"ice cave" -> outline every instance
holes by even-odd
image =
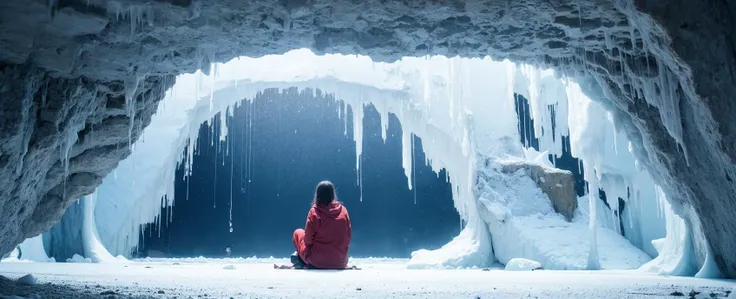
[[[736,90],[736,4],[732,1],[651,0],[385,1],[65,0],[0,2],[0,298],[513,298],[651,298],[655,297],[736,298],[736,130],[734,96]],[[309,224],[316,183],[332,180],[339,200],[350,213],[347,226],[352,231],[346,271],[292,269],[297,229]]]

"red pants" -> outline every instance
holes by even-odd
[[[301,258],[302,260],[306,262],[306,246],[304,242],[305,234],[305,233],[304,229],[296,229],[293,234],[293,242],[295,249]]]

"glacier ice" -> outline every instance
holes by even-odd
[[[642,267],[643,270],[663,274],[690,276],[697,273],[697,267],[694,263],[695,257],[691,232],[685,221],[679,216],[675,214],[670,205],[666,200],[663,190],[657,186],[657,199],[666,219],[666,237],[651,241],[659,253],[655,259]]]
[[[42,239],[42,234],[28,239],[27,239],[16,247],[7,257],[3,258],[2,262],[16,262],[20,261],[27,262],[55,262],[55,258],[49,258]]]
[[[85,257],[96,263],[103,262],[110,262],[125,261],[125,258],[121,256],[117,257],[113,257],[100,241],[99,235],[97,229],[97,222],[95,219],[95,206],[97,202],[97,194],[94,193],[84,197],[83,201],[84,209],[82,236],[84,252]]]
[[[539,269],[542,269],[542,265],[538,262],[532,260],[521,258],[513,258],[505,265],[505,270],[514,271],[531,271]]]
[[[161,104],[151,123],[133,147],[133,152],[97,189],[94,210],[98,241],[113,255],[126,255],[137,245],[141,224],[161,221],[160,208],[173,205],[174,172],[179,161],[184,161],[187,175],[191,173],[192,156],[196,150],[198,126],[219,114],[224,117],[231,106],[253,98],[260,90],[294,88],[326,91],[352,107],[356,150],[356,171],[361,170],[362,107],[370,103],[378,109],[384,128],[390,112],[398,117],[404,129],[402,163],[410,188],[413,176],[412,139],[416,136],[422,139],[428,164],[436,171],[445,168],[452,186],[455,205],[465,224],[460,235],[437,251],[416,251],[410,264],[415,267],[488,265],[496,259],[490,252],[509,244],[522,244],[518,236],[497,231],[480,216],[486,208],[497,220],[501,214],[506,221],[520,220],[519,215],[501,213],[509,207],[497,202],[484,202],[478,197],[476,181],[480,171],[478,162],[488,158],[515,158],[543,163],[544,155],[524,150],[521,144],[509,144],[508,140],[519,140],[518,125],[513,102],[514,92],[530,98],[530,113],[535,122],[534,131],[540,140],[541,151],[553,155],[562,154],[562,137],[569,134],[572,154],[584,160],[589,190],[603,189],[610,198],[622,198],[626,204],[622,211],[617,200],[609,200],[610,209],[604,206],[594,191],[587,199],[580,199],[590,209],[579,217],[588,221],[589,258],[584,261],[593,266],[600,260],[604,269],[607,262],[602,259],[612,247],[601,244],[620,244],[619,227],[623,226],[628,241],[657,258],[648,265],[658,264],[663,273],[673,273],[664,265],[674,259],[664,259],[663,251],[682,257],[691,245],[675,242],[679,237],[689,235],[687,228],[671,224],[675,216],[662,202],[667,197],[657,190],[651,177],[638,163],[624,134],[616,130],[616,121],[599,104],[588,99],[576,78],[561,78],[558,74],[530,66],[489,60],[439,57],[405,58],[395,63],[375,63],[367,57],[350,55],[315,55],[308,50],[295,50],[282,55],[257,58],[242,57],[223,64],[205,64],[200,72],[180,76]],[[656,86],[671,87],[674,78],[659,77]],[[635,82],[641,93],[655,92],[648,88],[650,82]],[[221,120],[219,139],[212,142],[226,141],[227,128]],[[679,131],[676,124],[669,123],[668,129],[676,138]],[[345,118],[347,107],[336,111]],[[663,113],[677,114],[676,107]],[[247,167],[239,171],[252,175]],[[135,90],[132,83],[125,91]]]

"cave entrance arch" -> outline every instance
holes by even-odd
[[[138,70],[142,74],[175,74],[195,71],[205,61],[222,61],[240,54],[262,55],[305,46],[321,52],[350,52],[368,54],[383,60],[395,59],[402,53],[413,55],[433,53],[479,56],[487,54],[553,66],[571,75],[593,78],[608,96],[599,98],[618,116],[633,139],[638,154],[674,198],[672,204],[702,238],[698,238],[699,260],[710,246],[721,271],[733,276],[734,231],[721,229],[735,227],[728,213],[734,210],[734,189],[719,186],[730,186],[734,172],[734,149],[725,145],[733,143],[730,97],[735,86],[711,79],[715,73],[727,83],[735,80],[727,67],[717,72],[712,66],[723,61],[733,64],[731,5],[725,2],[703,3],[676,2],[672,5],[658,5],[652,1],[616,1],[587,1],[571,4],[561,2],[537,3],[434,2],[421,5],[397,3],[387,9],[384,2],[358,5],[316,5],[310,2],[262,2],[222,10],[219,5],[194,1],[154,2],[146,6],[119,0],[114,6],[96,2],[86,6],[73,2],[3,3],[3,36],[10,46],[2,53],[2,59],[14,65],[27,65],[31,70],[7,69],[9,74],[33,74],[29,76],[8,75],[19,86],[31,86],[27,91],[12,90],[12,98],[27,99],[46,84],[27,84],[52,82],[56,86],[83,86],[74,80],[81,77],[104,85],[101,98],[110,97],[114,103],[120,96],[116,87]],[[40,159],[17,170],[6,169],[9,179],[5,181],[3,198],[20,198],[28,209],[4,209],[2,234],[9,236],[2,246],[4,253],[25,238],[42,232],[59,219],[61,211],[73,200],[60,197],[57,186],[69,180],[73,195],[87,194],[116,163],[107,161],[101,169],[60,175],[54,165],[62,159]],[[61,141],[46,146],[23,134],[36,123],[22,111],[37,104],[9,105],[9,122],[23,124],[2,141],[21,140],[4,161],[23,164],[28,149],[44,148],[36,154],[50,157]],[[97,124],[105,117],[89,108],[61,116],[74,115]],[[52,98],[54,102],[73,104],[94,99],[91,94]],[[53,137],[72,135],[82,131],[71,123],[61,123]],[[64,16],[88,26],[60,26],[56,22],[70,19],[53,17]],[[169,84],[154,77],[141,91]],[[208,16],[221,16],[219,23],[206,27]],[[29,40],[41,41],[43,46],[29,48]],[[23,190],[42,190],[24,197],[19,194]],[[344,24],[359,22],[359,27],[346,30]],[[51,179],[38,176],[32,172],[51,173]],[[149,115],[133,122],[143,124],[152,111],[143,109]],[[181,31],[199,33],[182,38]],[[693,51],[706,44],[709,51]],[[113,161],[128,154],[121,150]],[[249,41],[248,47],[239,42],[221,41]],[[44,78],[47,73],[61,77]],[[146,19],[150,27],[139,25]]]
[[[146,225],[137,247],[138,257],[165,255],[170,257],[275,256],[290,254],[291,245],[289,234],[296,228],[303,225],[315,183],[328,178],[338,187],[339,198],[349,209],[353,225],[352,257],[391,257],[408,258],[413,250],[439,248],[459,233],[459,215],[455,212],[446,173],[435,174],[425,163],[421,140],[416,139],[412,156],[413,190],[408,189],[401,164],[401,128],[396,116],[390,116],[385,141],[379,115],[373,106],[366,106],[362,120],[364,132],[360,179],[356,170],[352,110],[327,93],[293,89],[269,89],[258,93],[254,99],[242,100],[224,112],[227,117],[221,118],[219,114],[200,127],[190,166],[182,162],[176,170],[177,178],[173,205],[162,208],[158,222]],[[185,174],[191,166],[191,174]],[[226,131],[228,136],[219,136]]]
[[[384,136],[389,113],[397,115],[402,125],[402,144],[409,145],[413,134],[422,139],[431,166],[437,172],[449,166],[449,178],[454,187],[452,191],[456,209],[461,213],[471,213],[464,218],[471,223],[470,219],[476,219],[471,184],[457,183],[473,181],[474,145],[475,138],[468,135],[475,133],[465,125],[441,126],[456,121],[461,124],[474,121],[466,117],[466,109],[459,103],[453,108],[447,106],[446,96],[462,99],[445,86],[439,94],[427,95],[410,94],[401,87],[403,83],[396,77],[387,81],[385,75],[371,76],[363,72],[344,73],[345,66],[342,73],[304,80],[299,73],[293,75],[293,69],[285,70],[287,81],[265,81],[254,82],[252,78],[233,79],[224,66],[219,66],[219,74],[203,79],[194,74],[181,83],[187,90],[171,90],[170,95],[179,101],[162,103],[160,115],[187,115],[184,119],[155,117],[142,139],[148,141],[136,145],[136,151],[153,153],[167,147],[165,159],[152,159],[146,156],[135,157],[136,153],[118,166],[118,179],[123,172],[127,178],[136,178],[140,188],[128,198],[129,212],[137,218],[133,221],[121,219],[102,235],[127,236],[138,236],[138,224],[155,220],[158,214],[158,199],[172,191],[170,170],[176,165],[175,148],[183,146],[196,135],[196,124],[204,122],[244,98],[249,99],[262,90],[273,88],[293,88],[315,90],[319,89],[327,90],[353,107],[353,123],[361,123],[364,107],[370,103],[379,112]],[[488,74],[506,72],[507,64],[486,62],[478,64],[471,61],[452,62],[446,58],[439,58],[432,63],[439,64],[439,72],[447,77],[447,68],[480,67],[488,70]],[[486,228],[478,220],[473,224],[482,226],[467,233],[466,242],[480,243],[480,249],[473,254],[483,255],[491,251]],[[512,102],[496,108],[509,110],[508,114],[500,114],[495,120],[506,133],[517,134],[516,119]],[[99,194],[112,198],[124,191],[131,182],[123,180],[109,178],[101,187]],[[412,104],[412,97],[419,97],[429,105],[429,100],[439,104],[430,110],[437,115],[430,124],[425,123],[427,110],[421,109]],[[412,147],[404,146],[402,150],[402,161],[408,184],[412,182]],[[131,246],[131,238],[125,240],[110,240],[104,242],[111,245],[113,252],[122,253]],[[356,156],[361,156],[363,126],[353,126],[353,135],[356,140]],[[132,162],[125,161],[135,161],[139,163],[158,163],[153,172],[137,171]],[[374,63],[364,58],[354,63],[362,64],[361,69]],[[173,126],[177,131],[169,132],[164,129],[172,127],[167,122],[172,120],[180,125]],[[390,66],[383,70],[374,70],[380,74],[393,73]],[[445,85],[463,86],[461,81],[447,81]],[[506,86],[503,80],[497,80],[492,86],[498,87]],[[149,197],[145,206],[132,203]],[[497,133],[482,135],[491,139],[499,137]],[[421,59],[411,59],[413,64],[426,63]],[[240,67],[236,63],[230,70],[251,69]],[[475,259],[483,265],[487,256]],[[355,79],[342,82],[346,75]],[[267,59],[258,62],[268,64],[272,62]],[[191,141],[188,153],[193,153]],[[339,61],[333,65],[339,65],[345,61]],[[262,74],[252,71],[256,77]],[[344,58],[350,63],[351,57]],[[108,223],[116,223],[107,218]],[[484,96],[482,92],[475,96]]]

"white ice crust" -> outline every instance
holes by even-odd
[[[511,271],[531,271],[543,268],[539,262],[527,259],[521,258],[514,258],[507,263],[504,270]]]
[[[466,224],[460,235],[438,250],[420,250],[412,254],[409,267],[459,267],[488,266],[496,260],[508,261],[518,257],[502,248],[515,248],[538,253],[535,259],[546,268],[636,268],[649,259],[645,252],[656,259],[642,268],[667,274],[683,274],[674,265],[686,257],[693,244],[682,238],[689,235],[680,218],[672,212],[663,193],[645,170],[639,168],[626,135],[617,131],[615,122],[600,105],[590,100],[572,80],[555,76],[553,72],[528,66],[482,59],[447,58],[443,57],[406,58],[394,63],[375,63],[367,57],[351,55],[317,55],[303,49],[259,58],[242,57],[226,63],[212,65],[209,77],[200,72],[179,76],[141,137],[133,146],[133,153],[119,165],[115,172],[107,177],[94,195],[85,199],[85,208],[93,207],[92,223],[85,222],[85,255],[93,261],[117,260],[112,255],[127,255],[137,244],[142,223],[160,223],[161,207],[173,206],[175,170],[182,158],[189,174],[199,126],[221,112],[223,117],[243,99],[251,100],[261,91],[271,88],[319,89],[350,105],[354,112],[354,133],[358,172],[361,168],[363,107],[372,103],[380,113],[383,127],[387,128],[389,112],[397,116],[403,128],[403,166],[410,189],[412,173],[412,134],[422,139],[428,165],[435,171],[445,168],[453,188],[454,204]],[[513,93],[522,94],[530,100],[530,113],[535,122],[534,130],[543,152],[558,155],[562,153],[561,136],[569,134],[573,155],[582,159],[590,190],[603,189],[610,198],[623,198],[626,204],[620,224],[618,200],[607,200],[612,208],[606,208],[594,192],[581,200],[581,209],[573,223],[568,223],[545,210],[542,218],[526,213],[507,213],[511,203],[480,197],[482,192],[499,192],[492,184],[477,186],[476,179],[487,167],[477,168],[481,160],[518,159],[550,165],[544,154],[525,151],[519,141],[517,116],[514,110]],[[555,236],[561,242],[577,239],[577,255],[555,256],[553,243],[545,242],[543,227],[550,225],[575,227]],[[535,186],[529,185],[532,194],[517,194],[514,203],[550,200]],[[507,221],[503,229],[480,214]],[[224,125],[218,137],[227,143],[227,129]],[[702,275],[715,275],[706,263]],[[626,239],[619,234],[623,225]],[[182,157],[184,147],[189,156]],[[588,249],[578,248],[584,242]]]

